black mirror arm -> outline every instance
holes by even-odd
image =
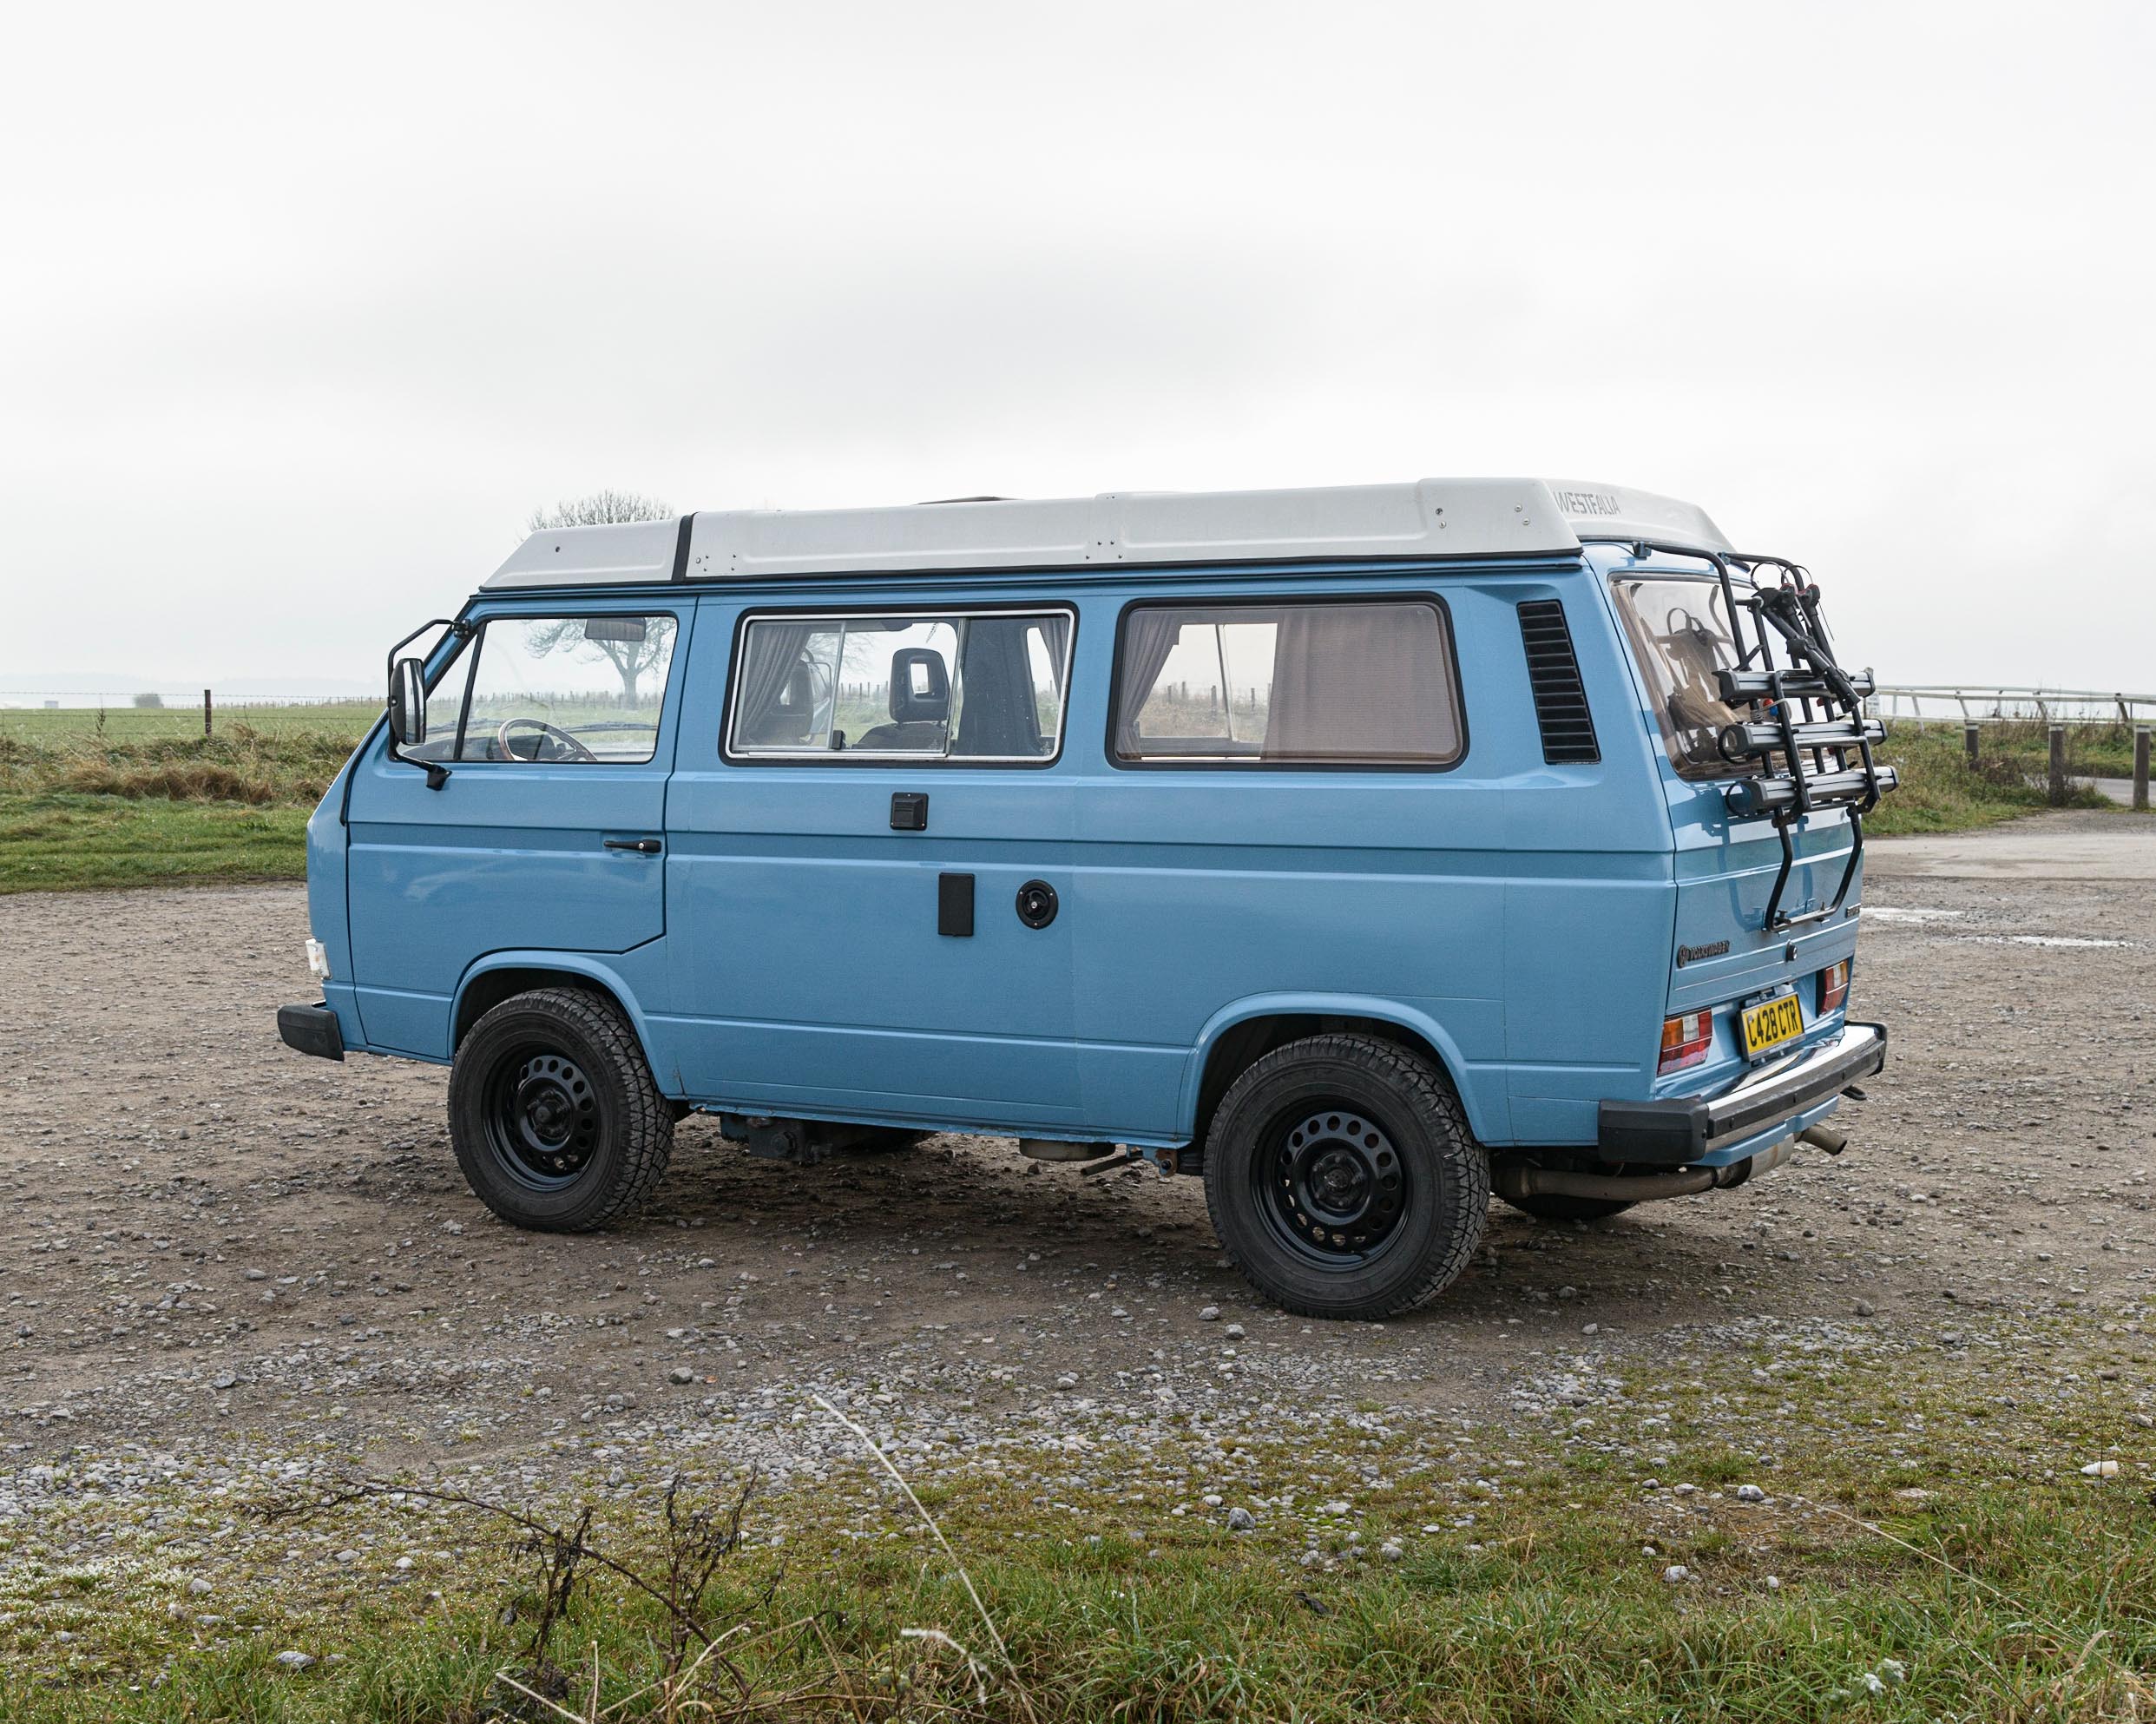
[[[393,683],[399,651],[432,628],[446,628],[460,641],[468,641],[476,631],[474,626],[462,619],[436,618],[423,623],[391,646],[386,656],[386,679]],[[444,787],[450,773],[448,767],[439,762],[413,760],[402,753],[393,729],[390,730],[385,757],[393,762],[417,767],[424,772],[428,789],[437,792]]]
[[[420,760],[404,754],[392,736],[387,750],[387,758],[393,762],[415,766],[423,771],[427,786],[431,791],[438,791],[444,788],[450,775],[450,768],[440,762]]]

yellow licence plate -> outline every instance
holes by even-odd
[[[1777,997],[1745,1010],[1741,1020],[1746,1056],[1753,1058],[1800,1036],[1804,1027],[1802,1010],[1797,996],[1793,993]]]

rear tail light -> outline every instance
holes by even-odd
[[[1706,1060],[1712,1040],[1712,1027],[1711,1012],[1700,1011],[1665,1018],[1658,1071],[1663,1075],[1697,1064]]]
[[[1833,1011],[1843,1005],[1848,994],[1850,974],[1850,961],[1844,959],[1819,972],[1819,1011],[1822,1016]]]

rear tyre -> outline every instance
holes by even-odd
[[[672,1148],[674,1117],[655,1085],[634,1030],[616,1006],[596,995],[567,989],[545,989],[515,996],[486,1013],[467,1035],[454,1060],[449,1089],[450,1128],[457,1161],[474,1194],[503,1221],[534,1231],[583,1232],[601,1227],[644,1200],[665,1172]]]
[[[1353,1034],[1327,1034],[1287,1044],[1263,1056],[1234,1081],[1215,1113],[1206,1142],[1205,1182],[1211,1218],[1230,1258],[1259,1291],[1292,1312],[1326,1319],[1378,1319],[1409,1311],[1433,1297],[1465,1267],[1482,1233],[1490,1191],[1489,1167],[1447,1081],[1427,1060],[1394,1043]]]
[[[1635,1207],[1633,1201],[1541,1194],[1502,1198],[1509,1206],[1537,1220],[1548,1222],[1584,1221],[1607,1219]]]

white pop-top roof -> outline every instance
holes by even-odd
[[[1678,547],[1728,551],[1732,548],[1703,510],[1688,503],[1617,486],[1536,479],[1433,479],[1405,484],[1231,492],[1127,492],[1065,500],[976,500],[851,510],[705,511],[672,520],[547,530],[529,536],[484,583],[487,589],[832,576],[886,572],[1568,554],[1587,539],[1646,539]]]

